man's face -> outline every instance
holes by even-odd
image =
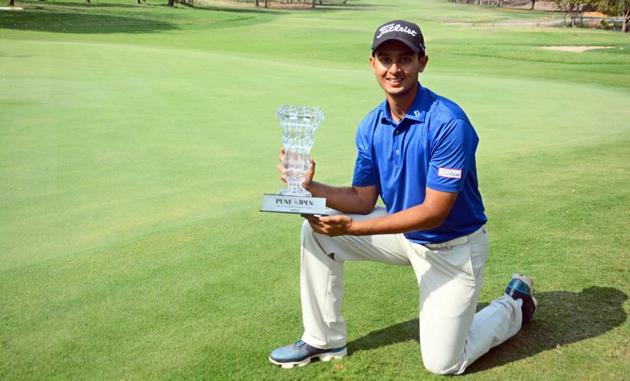
[[[429,58],[425,56],[420,57],[404,44],[398,41],[392,40],[384,43],[377,49],[373,57],[370,58],[370,63],[373,71],[379,84],[386,93],[394,97],[404,95],[411,91],[416,87],[419,73],[423,71]]]

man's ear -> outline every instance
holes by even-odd
[[[377,60],[375,56],[373,54],[369,59],[371,70],[372,68],[373,73],[375,73],[375,65],[377,64]]]
[[[420,66],[420,72],[423,72],[425,68],[428,63],[429,57],[426,55],[423,56],[419,58]]]

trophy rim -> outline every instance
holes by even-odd
[[[282,104],[276,112],[276,116],[281,122],[284,116],[290,113],[295,113],[304,115],[308,115],[313,122],[313,124],[317,124],[321,123],[324,119],[324,114],[322,110],[319,106],[312,106],[298,105]]]

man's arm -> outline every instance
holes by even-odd
[[[361,214],[367,214],[373,210],[378,197],[378,191],[376,186],[358,187],[336,187],[312,181],[304,187],[316,197],[325,197],[327,206],[344,213]]]
[[[393,214],[366,220],[356,221],[346,215],[342,215],[323,217],[308,216],[307,218],[314,231],[331,236],[346,235],[368,235],[402,233],[420,230],[428,230],[440,226],[449,214],[457,197],[458,192],[442,192],[427,188],[424,203]]]

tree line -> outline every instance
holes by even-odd
[[[629,31],[630,15],[630,0],[554,0],[556,5],[565,15],[569,17],[569,23],[573,28],[582,22],[582,13],[589,11],[597,11],[612,17],[616,17],[621,18],[621,32],[625,33]],[[602,20],[601,27],[607,28],[607,20]]]
[[[630,0],[553,0],[556,6],[565,16],[565,24],[575,27],[582,23],[583,17],[583,13],[590,11],[600,12],[610,17],[621,19],[621,31],[625,33],[630,31],[629,22],[630,24]],[[481,5],[488,5],[500,7],[513,2],[504,0],[450,0],[459,3],[463,3]],[[599,24],[605,29],[610,29],[612,25],[605,19]],[[534,10],[536,0],[531,0],[530,10]],[[566,20],[568,16],[568,23]]]

